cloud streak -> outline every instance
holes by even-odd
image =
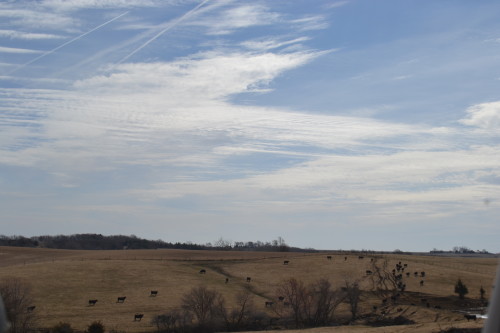
[[[84,33],[79,35],[68,41],[54,48],[49,51],[45,52],[39,56],[15,68],[8,73],[9,76],[21,69],[49,55],[70,44],[82,38],[87,35],[96,31],[129,13],[125,12],[103,23]]]

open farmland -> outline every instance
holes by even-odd
[[[256,310],[273,314],[272,309],[265,307],[265,302],[276,299],[276,288],[282,280],[293,277],[308,283],[327,277],[335,287],[342,287],[346,281],[358,280],[363,291],[371,289],[370,277],[365,275],[372,265],[371,258],[376,258],[378,263],[387,258],[390,269],[399,262],[407,264],[406,272],[411,272],[409,277],[404,276],[406,290],[394,305],[390,304],[386,309],[388,316],[402,314],[416,324],[389,328],[370,328],[359,326],[320,328],[303,331],[308,332],[430,332],[449,327],[482,327],[482,320],[467,322],[458,310],[475,307],[478,303],[481,285],[489,296],[497,262],[496,258],[472,258],[405,255],[365,255],[363,259],[358,259],[358,254],[333,253],[294,253],[170,250],[79,251],[4,247],[0,247],[0,278],[20,277],[31,285],[40,327],[50,327],[60,322],[70,323],[76,329],[83,330],[93,321],[101,321],[108,330],[135,332],[156,330],[151,320],[155,315],[180,307],[181,297],[193,287],[202,285],[218,290],[226,299],[229,306],[236,295],[244,289],[253,293]],[[372,314],[374,304],[380,310],[383,298],[367,291],[361,303],[361,314]],[[466,302],[460,302],[454,292],[454,285],[459,277],[467,285],[469,292]],[[347,304],[343,304],[335,312],[340,321],[349,317]],[[144,313],[142,321],[134,321],[135,313]],[[89,306],[88,299],[98,299],[96,306]],[[425,272],[425,278],[415,277],[414,272]],[[125,303],[116,303],[119,296],[126,296]],[[158,290],[158,296],[150,297],[150,290]],[[205,268],[206,274],[198,273]],[[251,283],[245,280],[251,276]]]

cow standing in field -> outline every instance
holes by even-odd
[[[141,321],[144,315],[145,314],[135,314],[134,319],[134,321]]]
[[[201,274],[206,274],[206,270],[204,269],[202,269],[198,272]]]
[[[92,299],[88,301],[89,306],[94,306],[97,302],[99,300],[95,299]]]
[[[283,263],[284,265],[288,265],[289,264],[289,260],[285,260]]]
[[[150,293],[150,297],[156,297],[158,293],[158,291],[156,290],[151,290]]]
[[[247,277],[246,280],[247,283],[251,282],[251,277]]]
[[[332,256],[327,256],[328,261],[329,260],[332,260]]]
[[[121,296],[123,297],[118,297],[117,299],[117,303],[124,303],[124,302],[126,298],[125,296]]]

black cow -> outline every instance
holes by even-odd
[[[134,319],[134,321],[141,321],[142,317],[143,319],[144,314],[135,314]]]
[[[123,297],[118,297],[117,299],[117,303],[124,303],[124,302],[126,298],[125,296],[121,296]]]
[[[421,280],[420,282],[420,286],[423,286],[424,284],[424,280]]]
[[[366,270],[366,275],[372,275],[372,271],[370,270]]]
[[[289,260],[285,260],[283,263],[284,265],[288,265],[289,264]]]
[[[332,260],[332,256],[327,256],[328,261],[329,260]]]
[[[474,314],[464,314],[464,317],[468,320],[466,321],[472,320],[476,321],[477,320],[477,316]]]
[[[156,290],[151,290],[150,293],[151,298],[152,297],[156,297],[158,293],[158,291]]]
[[[225,281],[226,285],[229,281],[229,278],[226,278]]]
[[[202,269],[198,272],[201,274],[206,274],[206,270],[204,269]]]
[[[249,282],[247,283],[251,282],[251,277],[247,277],[246,280],[246,282]]]
[[[92,299],[88,301],[89,306],[94,306],[97,302],[99,300],[95,299]]]

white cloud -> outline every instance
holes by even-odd
[[[0,37],[5,37],[13,39],[37,40],[46,39],[59,39],[66,38],[63,36],[51,34],[26,32],[11,30],[0,30]]]
[[[24,54],[31,54],[42,53],[42,51],[35,50],[29,49],[14,48],[8,47],[1,47],[0,45],[0,53],[5,53]]]
[[[247,5],[239,6],[227,9],[221,11],[211,18],[198,20],[192,23],[194,25],[200,25],[208,28],[208,34],[219,35],[230,34],[235,30],[255,26],[270,25],[276,23],[280,16],[278,13],[270,12],[267,7],[255,4],[253,5]]]
[[[465,125],[474,126],[484,129],[493,130],[500,130],[500,101],[495,102],[483,103],[469,107],[466,111],[468,115],[467,118],[461,120],[460,122]]]

